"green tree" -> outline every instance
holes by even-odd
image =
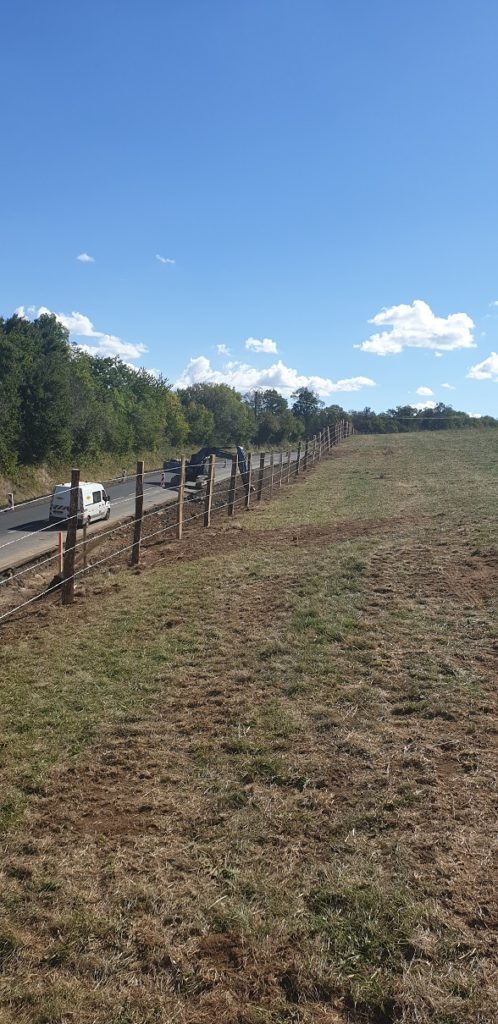
[[[292,414],[302,422],[305,436],[309,437],[316,432],[319,412],[323,405],[318,396],[313,390],[302,386],[291,395],[293,402]]]
[[[192,402],[203,406],[212,413],[214,421],[214,443],[221,445],[230,445],[246,443],[251,434],[251,419],[247,408],[242,399],[241,395],[234,389],[225,384],[197,383],[177,392],[184,409]]]
[[[213,444],[215,436],[215,419],[212,411],[196,401],[192,401],[182,408],[188,425],[187,442],[193,445],[203,446]]]

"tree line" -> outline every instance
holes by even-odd
[[[224,384],[198,383],[174,392],[166,379],[129,366],[118,359],[95,356],[70,343],[67,331],[53,315],[43,314],[34,322],[15,315],[0,322],[0,472],[13,473],[18,465],[56,464],[81,459],[87,460],[110,454],[119,457],[146,451],[166,451],[212,444],[229,446],[237,443],[260,446],[273,446],[309,437],[348,415],[358,432],[400,432],[406,430],[498,426],[498,421],[486,416],[477,421],[442,404],[419,413],[408,405],[376,415],[371,409],[348,413],[339,405],[325,406],[311,389],[299,388],[291,397],[292,407],[275,389],[257,390],[244,395]]]

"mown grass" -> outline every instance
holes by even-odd
[[[217,554],[148,568],[138,576],[122,571],[104,576],[71,610],[53,609],[43,620],[15,627],[1,652],[4,839],[0,1003],[5,1020],[35,1024],[151,1024],[158,1021],[227,1022],[396,1021],[455,1024],[492,1022],[495,1008],[489,855],[492,797],[497,572],[495,516],[498,458],[488,434],[353,439],[298,486],[240,519],[242,531],[220,531]]]

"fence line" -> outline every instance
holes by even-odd
[[[98,534],[88,541],[85,534],[80,542],[76,541],[77,503],[77,492],[79,485],[79,471],[73,469],[70,490],[71,501],[63,573],[55,576],[47,588],[0,614],[0,622],[51,593],[59,591],[63,605],[73,603],[75,580],[110,560],[131,551],[129,565],[139,565],[142,551],[150,547],[150,540],[174,530],[176,537],[180,542],[190,523],[202,518],[206,529],[211,525],[212,517],[226,511],[229,517],[233,516],[235,507],[248,510],[251,506],[251,493],[259,503],[264,493],[267,499],[271,499],[275,490],[280,490],[284,483],[288,484],[322,457],[354,432],[349,421],[342,420],[305,442],[304,458],[300,441],[296,451],[260,452],[258,470],[255,465],[254,453],[248,453],[247,475],[239,481],[237,456],[233,456],[230,477],[216,482],[216,458],[210,457],[206,489],[185,494],[185,459],[181,460],[179,486],[167,486],[168,490],[177,490],[177,500],[143,514],[143,482],[145,477],[158,471],[144,472],[144,463],[137,463],[137,472],[130,477],[136,480],[135,511],[134,518]],[[88,546],[93,548],[107,538],[131,526],[133,530],[132,542],[88,564],[87,555]],[[10,583],[31,572],[36,572],[59,557],[54,554],[1,580],[0,585]],[[154,515],[172,519],[154,532],[143,532],[144,522]],[[75,569],[75,556],[83,548],[83,566]],[[184,516],[192,507],[193,503],[203,505],[199,512]]]

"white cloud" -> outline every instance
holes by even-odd
[[[381,356],[400,353],[405,348],[421,348],[437,350],[437,352],[476,347],[472,334],[474,323],[466,313],[454,313],[445,318],[436,316],[427,303],[421,300],[415,300],[411,305],[403,304],[382,310],[368,322],[377,326],[386,326],[391,329],[373,334],[357,348]]]
[[[491,380],[498,383],[498,353],[492,352],[488,358],[470,368],[470,369],[466,377],[477,380]]]
[[[215,347],[217,347],[217,353],[220,355],[230,355],[230,349],[224,344],[219,344]]]
[[[244,363],[232,361],[226,364],[222,371],[213,369],[208,358],[203,355],[191,359],[174,386],[178,388],[186,387],[198,382],[225,383],[243,392],[259,388],[274,388],[287,397],[299,387],[308,387],[316,391],[322,399],[335,392],[354,392],[366,387],[374,387],[376,382],[366,377],[357,377],[340,380],[336,382],[320,376],[299,374],[295,369],[288,367],[280,360],[263,370]]]
[[[450,390],[455,390],[455,387],[452,385],[448,383],[444,383],[440,386],[443,388]]]
[[[442,352],[436,351],[435,350],[434,355],[437,358],[442,358],[443,354]]]
[[[95,262],[95,259],[87,253],[83,252],[76,257],[76,261],[77,260],[83,263],[91,263]]]
[[[37,308],[32,306],[26,308],[22,306],[16,310],[17,315],[38,317],[44,314],[55,315],[56,319],[69,331],[71,341],[75,342],[78,348],[92,355],[107,357],[118,357],[124,361],[137,359],[148,350],[144,345],[125,342],[119,337],[96,330],[91,320],[85,315],[79,312],[72,312],[71,314],[55,313],[43,306]],[[95,344],[82,343],[74,339],[86,338],[95,339]]]
[[[436,408],[436,402],[429,400],[429,401],[412,404],[412,408],[413,408],[419,411]]]
[[[482,418],[483,413],[469,412],[466,414],[471,418],[475,418],[477,419]]]
[[[498,300],[495,300],[491,302],[489,304],[490,307],[498,307]]]
[[[259,340],[251,337],[246,340],[245,345],[245,349],[260,353],[270,353],[277,354],[277,345],[272,339],[266,338]]]
[[[434,393],[432,389],[428,387],[424,386],[419,386],[421,387],[417,388],[416,393],[417,394],[421,396],[432,396]]]
[[[176,263],[176,259],[166,258],[159,254],[156,254],[155,258],[161,263],[164,264],[169,264],[173,265]]]

